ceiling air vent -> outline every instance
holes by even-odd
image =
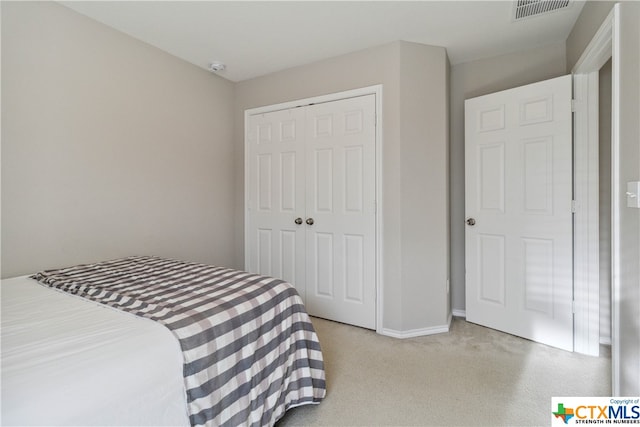
[[[514,15],[514,21],[541,15],[568,8],[570,5],[570,0],[518,0],[515,2]]]

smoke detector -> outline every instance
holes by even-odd
[[[571,0],[517,0],[514,4],[514,11],[513,20],[516,21],[528,18],[542,15],[561,10],[567,9],[572,4]]]
[[[218,72],[223,71],[226,69],[226,65],[223,63],[216,61],[209,63],[208,69],[212,72]]]

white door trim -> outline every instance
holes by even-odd
[[[612,58],[612,205],[612,233],[611,237],[612,265],[612,300],[611,304],[612,322],[612,395],[619,395],[620,382],[619,329],[620,325],[619,310],[620,272],[620,229],[619,225],[620,209],[620,190],[618,180],[620,169],[618,154],[620,150],[619,131],[619,122],[620,66],[619,61],[620,55],[620,42],[619,27],[620,13],[619,4],[615,4],[612,10],[602,24],[598,31],[585,49],[572,71],[579,79],[589,79],[589,75],[596,74],[609,58]],[[581,114],[584,122],[597,122],[598,109],[592,106],[592,98],[586,98],[587,106],[583,109],[579,109],[575,114]],[[588,150],[593,150],[592,144],[597,144],[597,137],[591,137],[582,133],[580,138],[575,141],[576,147],[584,147]],[[576,185],[585,186],[598,186],[598,177],[590,173],[585,176],[576,177]],[[598,328],[597,320],[593,320],[586,325],[580,324],[581,329],[586,327],[589,331],[588,335],[592,337],[591,328]],[[583,286],[577,291],[588,292],[594,285],[590,283],[582,283],[576,282],[576,286]],[[584,316],[576,316],[576,322],[593,317],[588,314]]]
[[[587,74],[573,74],[574,120],[574,297],[574,351],[594,356],[599,356],[600,338],[599,321],[600,317],[599,272],[599,154],[598,112],[599,78],[598,70]]]
[[[371,94],[375,95],[376,110],[375,151],[375,189],[376,204],[375,208],[376,216],[375,236],[376,246],[375,272],[376,282],[376,331],[381,334],[383,326],[383,291],[384,287],[383,278],[383,240],[382,171],[382,101],[383,85],[375,85],[366,87],[303,99],[249,109],[245,110],[244,117],[244,148],[245,152],[244,165],[244,209],[245,217],[244,224],[245,268],[248,270],[249,227],[247,217],[249,186],[249,160],[247,155],[248,149],[248,120],[249,116],[309,105],[346,99]]]

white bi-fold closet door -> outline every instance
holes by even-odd
[[[281,278],[295,285],[311,315],[373,329],[376,325],[376,270],[375,143],[375,94],[258,114],[248,115],[246,130],[247,204],[245,264],[249,271]]]

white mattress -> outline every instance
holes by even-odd
[[[26,277],[3,280],[0,287],[1,311],[1,364],[2,371],[1,420],[3,426],[16,425],[189,425],[182,373],[182,358],[178,342],[168,329],[156,323],[47,288]]]

